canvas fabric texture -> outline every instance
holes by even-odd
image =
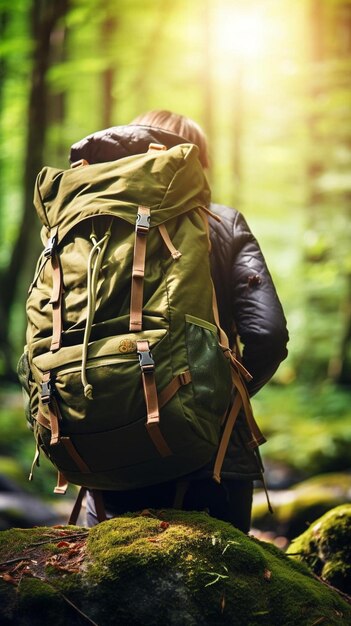
[[[171,480],[202,468],[217,451],[222,426],[233,392],[233,360],[219,340],[220,336],[214,313],[206,209],[211,195],[194,144],[180,144],[166,151],[155,150],[109,162],[62,170],[46,167],[38,175],[34,198],[35,207],[43,226],[41,236],[44,246],[27,299],[27,344],[19,365],[19,373],[27,398],[27,416],[34,430],[37,446],[34,466],[40,451],[44,452],[60,472],[57,491],[64,490],[66,481],[92,489],[128,490]],[[136,298],[141,320],[131,326],[133,287],[140,293]]]

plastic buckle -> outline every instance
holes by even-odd
[[[45,249],[44,250],[44,256],[47,258],[51,257],[56,246],[57,242],[57,234],[54,234],[53,236],[49,238],[48,242]]]
[[[52,387],[51,380],[47,380],[49,381],[45,381],[42,383],[41,396],[41,402],[44,404],[49,404],[51,399],[52,393]]]
[[[143,235],[147,235],[150,228],[150,217],[151,216],[139,213],[137,215],[137,219],[135,229],[138,234]]]
[[[143,372],[147,373],[152,372],[155,368],[155,363],[152,357],[152,355],[150,351],[138,351],[137,354],[138,354],[139,362],[141,368]]]

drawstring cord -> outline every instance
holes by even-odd
[[[90,252],[87,267],[87,294],[88,298],[87,305],[87,316],[84,334],[82,350],[82,359],[81,380],[84,390],[85,397],[89,399],[93,399],[93,389],[92,385],[88,383],[86,372],[88,353],[88,346],[95,312],[98,278],[104,256],[111,233],[112,220],[104,236],[97,242],[94,229],[90,237],[93,247]]]

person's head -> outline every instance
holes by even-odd
[[[205,169],[209,167],[209,162],[207,140],[204,132],[198,124],[193,120],[182,115],[165,110],[154,110],[139,115],[129,123],[132,124],[143,125],[169,131],[179,136],[188,142],[195,144],[199,149],[199,158],[202,165]]]

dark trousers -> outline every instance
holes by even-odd
[[[182,506],[182,510],[206,511],[213,517],[228,522],[245,533],[249,532],[250,527],[253,490],[253,480],[222,480],[221,484],[217,484],[212,478],[194,480],[186,483]],[[166,483],[124,492],[108,491],[102,491],[106,514],[109,519],[128,512],[141,511],[145,509],[151,509],[170,508],[174,507],[177,490],[177,480]],[[87,511],[87,522],[88,528],[95,525],[99,522],[96,515],[94,499],[88,490],[86,503]]]

